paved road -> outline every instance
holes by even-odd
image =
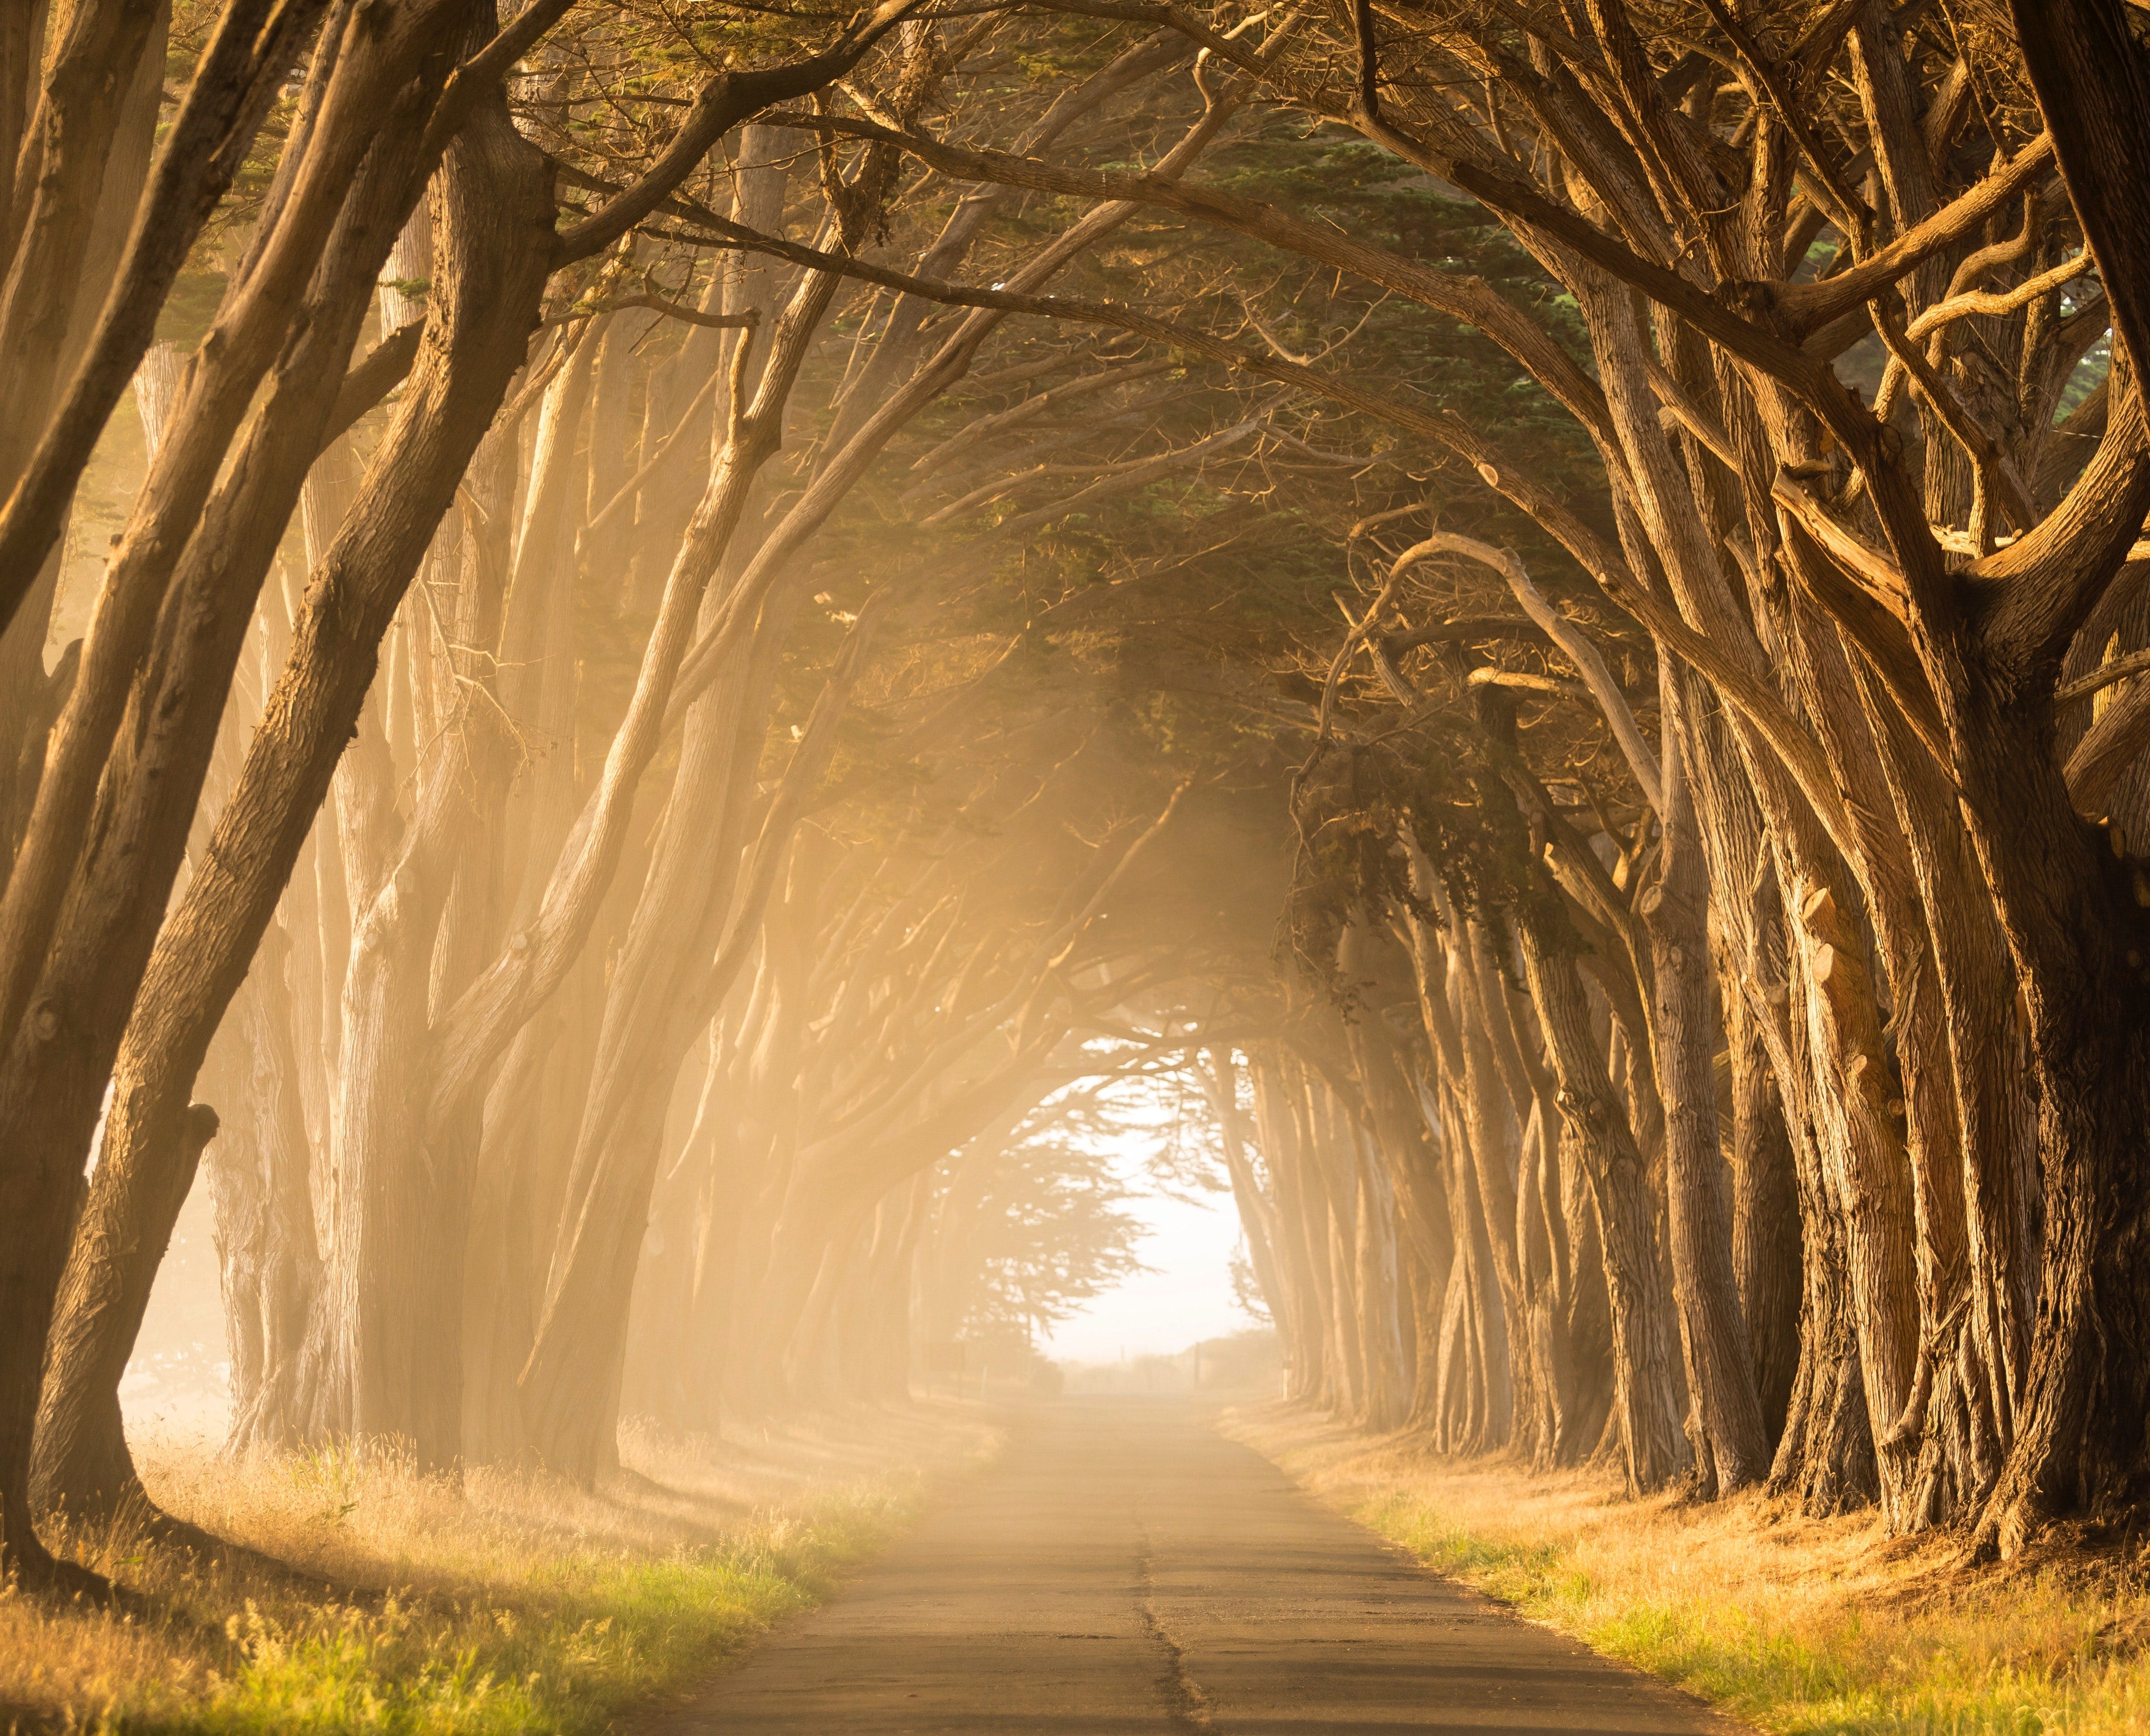
[[[1219,1435],[1190,1407],[1159,1400],[1062,1400],[1027,1418],[997,1469],[956,1503],[935,1513],[839,1597],[775,1634],[699,1703],[656,1726],[670,1736],[951,1736],[951,1733],[1061,1733],[1067,1736],[1217,1730],[1240,1736],[1390,1736],[1400,1732],[1722,1733],[1733,1728],[1673,1692],[1520,1620],[1415,1566],[1355,1525],[1314,1503],[1259,1455]]]

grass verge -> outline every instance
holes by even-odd
[[[1888,1540],[1872,1514],[1815,1522],[1756,1495],[1697,1505],[1668,1496],[1630,1503],[1613,1478],[1590,1471],[1535,1475],[1511,1466],[1445,1461],[1405,1441],[1372,1441],[1280,1409],[1239,1412],[1229,1426],[1319,1495],[1427,1562],[1537,1621],[1706,1698],[1729,1714],[1774,1732],[1934,1736],[2109,1736],[2150,1730],[2150,1557],[2140,1550],[2054,1546],[2036,1559],[1984,1570],[1963,1565],[1961,1539]]]
[[[999,1436],[977,1410],[944,1404],[722,1441],[627,1442],[628,1473],[594,1492],[531,1473],[473,1472],[460,1483],[331,1451],[234,1466],[199,1449],[157,1446],[144,1455],[145,1481],[168,1509],[271,1559],[205,1556],[151,1542],[125,1522],[67,1539],[72,1553],[115,1577],[129,1594],[119,1609],[63,1607],[0,1591],[0,1728],[38,1731],[492,1733],[593,1731],[699,1684],[768,1625],[810,1606],[913,1519],[932,1486],[988,1461]]]

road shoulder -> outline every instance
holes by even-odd
[[[2150,1728],[2150,1582],[2144,1552],[2062,1543],[2031,1563],[1973,1569],[1953,1533],[1891,1540],[1874,1511],[1815,1520],[1757,1493],[1702,1504],[1668,1496],[1629,1502],[1612,1476],[1590,1469],[1537,1474],[1492,1461],[1446,1461],[1404,1438],[1370,1439],[1281,1405],[1250,1405],[1226,1414],[1219,1426],[1276,1464],[1310,1494],[1434,1569],[1499,1602],[1524,1619],[1569,1636],[1759,1728],[1786,1730],[2063,1729],[2096,1735]]]

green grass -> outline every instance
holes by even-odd
[[[1529,1518],[1527,1500],[1512,1504],[1512,1522],[1486,1516],[1478,1494],[1456,1505],[1473,1510],[1467,1522],[1436,1496],[1393,1487],[1355,1508],[1361,1521],[1436,1568],[1604,1653],[1658,1675],[1768,1729],[1791,1733],[1886,1733],[1886,1736],[2028,1736],[2150,1731],[2150,1599],[2116,1577],[2061,1568],[2012,1575],[1955,1573],[1925,1559],[1892,1589],[1885,1571],[1847,1572],[1839,1557],[1814,1570],[1797,1537],[1772,1542],[1768,1520],[1749,1513],[1747,1547],[1721,1523],[1700,1537],[1663,1504],[1625,1508],[1610,1507],[1587,1524],[1545,1526]]]
[[[759,1633],[816,1603],[913,1522],[933,1492],[991,1461],[998,1434],[979,1417],[920,1406],[820,1435],[804,1428],[686,1449],[642,1446],[636,1471],[596,1491],[529,1472],[477,1471],[460,1480],[330,1451],[237,1464],[196,1451],[174,1454],[153,1468],[151,1491],[173,1511],[272,1559],[204,1555],[150,1542],[125,1523],[49,1538],[124,1587],[117,1609],[57,1605],[0,1587],[0,1732],[294,1733],[387,1732],[398,1736],[482,1736],[606,1730],[632,1708],[676,1701],[718,1673]]]
[[[641,1561],[568,1556],[512,1592],[447,1598],[392,1595],[373,1607],[331,1602],[270,1615],[251,1602],[225,1621],[227,1662],[211,1669],[194,1707],[134,1713],[119,1708],[109,1727],[209,1733],[380,1731],[416,1735],[599,1730],[618,1712],[702,1677],[771,1623],[819,1602],[845,1568],[873,1554],[912,1514],[914,1499],[857,1496],[775,1526],[730,1547],[684,1550],[667,1559]]]

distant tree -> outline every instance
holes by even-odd
[[[1077,1090],[1037,1110],[1002,1144],[976,1148],[951,1161],[936,1189],[933,1234],[923,1255],[933,1290],[928,1329],[935,1336],[983,1340],[1018,1332],[1027,1340],[1039,1336],[1128,1278],[1148,1269],[1134,1252],[1147,1227],[1127,1206],[1140,1194],[1124,1173],[1126,1146],[1140,1134],[1133,1118],[1102,1091]]]

